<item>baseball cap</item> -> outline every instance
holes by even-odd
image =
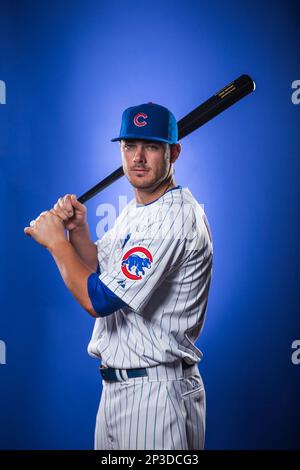
[[[124,112],[123,111],[120,131],[120,135],[118,137],[111,139],[112,142],[121,140],[122,139],[136,139],[160,141],[172,144],[177,143],[178,137],[178,128],[176,119],[170,110],[163,106],[150,102],[127,108]]]

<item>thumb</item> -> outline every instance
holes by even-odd
[[[82,210],[86,209],[85,208],[85,206],[79,202],[75,194],[72,194],[71,197],[71,202],[74,208]]]
[[[24,229],[24,233],[30,237],[32,237],[33,228],[31,227],[25,227]]]

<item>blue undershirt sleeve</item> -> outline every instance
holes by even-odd
[[[99,316],[103,317],[113,313],[119,309],[128,306],[128,305],[110,290],[100,279],[98,273],[91,273],[88,278],[87,282],[88,292],[92,305],[95,311]]]

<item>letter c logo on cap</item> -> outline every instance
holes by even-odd
[[[145,119],[149,117],[144,113],[138,113],[134,118],[134,124],[138,127],[142,127],[148,124],[147,123],[145,120],[140,120],[140,118],[144,118]]]

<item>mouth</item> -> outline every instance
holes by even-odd
[[[132,171],[139,173],[143,173],[149,171],[143,168],[134,168]]]

